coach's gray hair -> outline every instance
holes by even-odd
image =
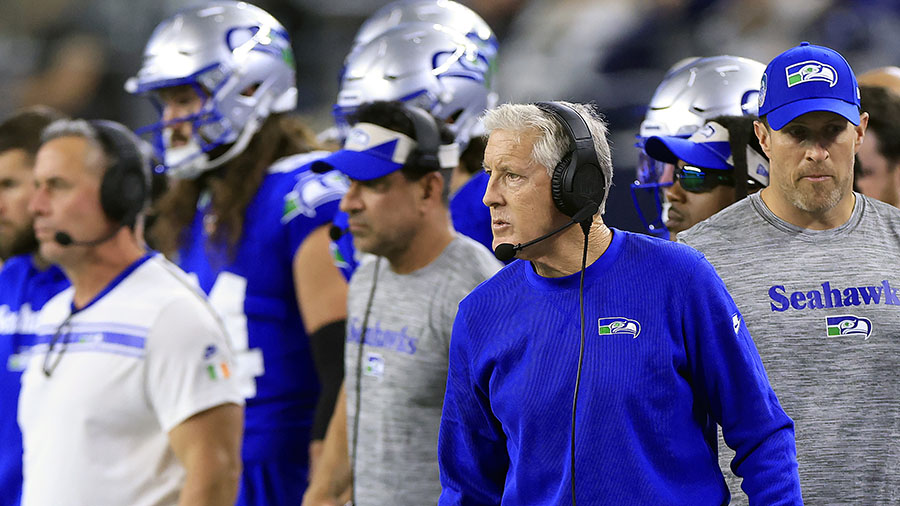
[[[114,163],[114,154],[107,151],[100,139],[98,132],[88,121],[81,119],[59,119],[49,124],[41,133],[41,145],[45,144],[55,139],[66,137],[78,137],[86,139],[101,151],[103,155],[103,165],[102,170],[104,171]]]
[[[537,132],[531,155],[531,161],[544,166],[551,177],[556,166],[569,151],[572,143],[567,132],[552,113],[547,112],[532,104],[503,104],[494,109],[488,110],[483,117],[485,131],[488,137],[493,130],[505,130],[514,134],[518,143],[523,133]],[[560,101],[558,102],[573,109],[585,120],[591,133],[600,168],[605,178],[604,199],[598,204],[601,215],[605,210],[605,205],[613,175],[610,147],[607,140],[608,131],[606,124],[593,107],[589,105]]]
[[[101,145],[97,130],[85,120],[81,119],[59,119],[49,124],[41,133],[41,143],[44,144],[57,138],[74,136],[89,139]]]

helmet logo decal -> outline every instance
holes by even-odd
[[[832,66],[817,61],[811,60],[788,66],[785,70],[787,78],[787,86],[792,87],[799,84],[810,82],[821,81],[829,83],[830,88],[837,84],[837,73]]]
[[[225,35],[227,48],[236,56],[244,56],[253,50],[269,54],[280,59],[292,68],[295,66],[293,52],[290,46],[287,35],[269,27],[251,26],[230,28]]]
[[[488,71],[488,65],[485,59],[473,51],[466,50],[461,47],[454,51],[440,51],[434,54],[432,61],[433,73],[439,79],[446,77],[458,77],[471,79],[480,82],[485,82]]]

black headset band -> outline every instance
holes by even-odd
[[[594,145],[593,138],[588,125],[582,116],[573,109],[563,104],[556,102],[536,102],[535,105],[540,109],[553,115],[566,132],[568,137],[571,141],[570,151],[578,160],[585,161],[596,161],[598,158]]]
[[[137,216],[143,208],[149,189],[149,185],[145,171],[146,161],[133,135],[126,127],[114,122],[103,120],[89,120],[89,125],[93,128],[106,155],[114,157],[104,173],[101,185],[101,203],[109,218],[128,226],[133,225]]]
[[[439,169],[439,151],[441,144],[440,132],[438,124],[432,115],[420,108],[413,106],[408,106],[404,105],[403,108],[405,114],[412,123],[413,129],[415,133],[416,149],[419,156],[418,161],[434,167],[427,167],[429,168]]]

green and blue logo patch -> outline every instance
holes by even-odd
[[[789,65],[785,70],[787,77],[787,85],[789,88],[802,83],[819,81],[828,82],[830,87],[835,86],[838,78],[837,73],[831,65],[812,60]]]
[[[639,322],[632,319],[621,317],[605,317],[598,319],[598,332],[600,336],[611,335],[626,335],[635,338],[640,334],[641,326]]]
[[[845,336],[863,336],[865,341],[869,338],[872,332],[872,325],[869,319],[864,318],[853,315],[840,315],[826,318],[826,327],[828,337]]]

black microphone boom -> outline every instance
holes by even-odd
[[[337,241],[346,234],[349,233],[349,229],[339,227],[339,226],[332,224],[329,229],[329,236],[332,241]]]
[[[544,240],[560,232],[577,223],[586,223],[586,229],[589,229],[590,220],[599,209],[599,205],[591,201],[572,216],[571,220],[561,227],[530,241],[513,245],[509,243],[503,243],[497,246],[494,251],[495,257],[502,262],[506,262],[510,260],[515,256],[517,252],[527,247]]]
[[[61,231],[57,231],[54,236],[54,241],[62,246],[66,247],[74,245],[77,246],[94,246],[112,239],[118,232],[121,227],[116,227],[109,233],[97,239],[86,241],[78,241],[72,238],[72,236],[65,232]]]

